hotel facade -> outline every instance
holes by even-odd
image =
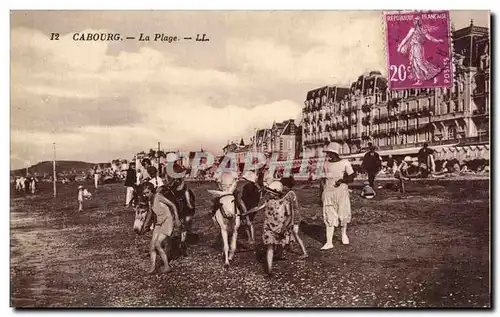
[[[376,70],[362,75],[349,87],[325,86],[308,92],[304,104],[301,128],[301,139],[304,155],[308,157],[320,157],[325,145],[333,141],[342,144],[342,155],[350,155],[365,152],[370,141],[382,151],[406,153],[410,153],[427,142],[430,146],[445,145],[455,146],[482,145],[489,147],[490,75],[489,28],[474,26],[472,20],[470,26],[453,32],[453,55],[454,81],[451,88],[418,88],[403,90],[389,90],[387,79]]]

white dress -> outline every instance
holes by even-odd
[[[336,182],[344,177],[344,174],[350,175],[354,173],[351,164],[346,160],[341,160],[337,162],[325,162],[325,183],[322,196],[324,221],[327,226],[339,226],[339,222],[342,224],[348,224],[351,220],[351,207],[348,187],[346,183],[341,183],[338,187],[334,187]]]

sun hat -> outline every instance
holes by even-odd
[[[166,157],[166,162],[168,163],[172,163],[178,160],[178,157],[176,153],[168,153]]]
[[[281,196],[284,188],[283,184],[279,181],[273,181],[266,187],[266,191],[276,196]]]
[[[274,181],[269,184],[268,189],[270,189],[277,192],[282,192],[283,190],[283,184],[279,181]]]
[[[252,171],[247,171],[243,174],[242,178],[247,180],[253,183],[255,183],[257,180],[257,175]]]
[[[339,144],[335,142],[330,142],[327,147],[322,151],[326,153],[330,152],[333,153],[340,154],[340,144]]]
[[[412,162],[413,161],[411,157],[410,156],[406,156],[404,159],[405,162]]]

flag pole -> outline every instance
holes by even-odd
[[[53,192],[54,198],[55,198],[57,194],[56,181],[57,183],[56,174],[56,150],[55,143],[53,143]]]

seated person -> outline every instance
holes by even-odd
[[[372,199],[374,198],[376,194],[373,188],[370,186],[368,181],[364,181],[364,186],[361,192],[361,197],[367,199]]]

